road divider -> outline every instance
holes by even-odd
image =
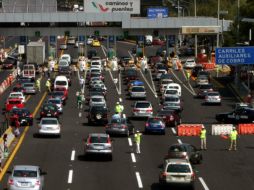
[[[139,172],[134,173],[136,174],[137,182],[138,182],[138,186],[139,188],[143,188],[143,186],[141,178]]]
[[[212,135],[229,135],[233,129],[233,124],[213,124],[212,127]]]
[[[68,184],[71,184],[73,179],[73,170],[69,170],[68,179]]]
[[[248,124],[238,124],[238,132],[240,135],[253,134],[254,134],[254,123],[250,123]]]
[[[181,124],[177,126],[177,132],[178,136],[199,136],[202,128],[203,126],[203,124]]]
[[[74,161],[75,159],[75,152],[76,154],[75,150],[72,150],[71,155],[71,161]]]
[[[134,153],[131,153],[131,158],[133,163],[136,163],[136,158]]]

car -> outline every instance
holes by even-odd
[[[40,114],[40,118],[47,117],[54,117],[58,118],[59,116],[59,112],[57,106],[55,104],[49,103],[51,104],[44,104],[41,109]]]
[[[97,78],[92,78],[94,79],[89,81],[89,86],[91,89],[94,85],[99,84],[104,84],[104,82],[98,78],[97,80]]]
[[[205,97],[205,102],[203,103],[208,104],[217,104],[221,105],[221,97],[219,92],[217,91],[211,91],[213,92],[208,92]]]
[[[200,85],[198,89],[197,96],[197,98],[205,98],[205,97],[209,91],[210,92],[213,91],[213,85],[209,83],[209,84]]]
[[[12,92],[22,92],[24,95],[24,88],[19,84],[17,84],[17,85],[13,87]]]
[[[168,103],[172,103],[181,105],[182,104],[181,99],[177,94],[173,95],[168,94],[162,99],[163,101],[163,103],[167,104]],[[167,93],[167,90],[166,91]]]
[[[23,108],[25,107],[24,103],[21,99],[17,98],[10,98],[12,99],[7,99],[7,100],[5,104],[5,108],[3,110],[4,112],[8,112],[12,110],[14,107],[19,108]]]
[[[52,92],[50,92],[49,97],[50,98],[60,98],[65,106],[66,102],[66,101],[68,97],[68,91],[66,90],[60,90],[56,89]]]
[[[85,156],[92,155],[99,155],[99,156],[103,155],[108,156],[111,161],[113,158],[113,150],[112,141],[109,135],[105,133],[90,133],[86,139],[85,141],[84,150],[84,154]]]
[[[26,94],[36,94],[37,90],[34,83],[24,83],[21,85],[23,89],[23,93]]]
[[[144,82],[139,80],[133,80],[135,81],[130,81],[127,86],[128,90],[132,88],[134,86],[144,86]]]
[[[12,126],[16,125],[14,124],[17,118],[20,123],[20,125],[27,125],[32,126],[33,124],[33,116],[30,111],[26,108],[12,108],[14,109],[10,110],[9,117],[11,125]]]
[[[87,117],[88,119],[88,123],[91,124],[102,124],[104,125],[108,123],[108,117],[107,119],[108,113],[108,108],[102,105],[97,105],[95,106],[91,106],[89,109]]]
[[[254,122],[254,110],[253,108],[245,107],[239,107],[239,108],[232,110],[234,111],[220,113],[216,114],[215,117],[216,120],[221,123],[227,123],[232,124],[232,123],[236,124],[241,123],[250,123]]]
[[[174,96],[178,96],[178,90],[174,89],[166,89],[163,94],[162,97],[162,99],[164,102],[166,97]]]
[[[23,189],[30,190],[42,190],[44,187],[44,175],[46,175],[46,172],[43,172],[39,166],[29,165],[15,165],[12,170],[7,172],[7,173],[11,175],[8,178],[7,186],[8,190],[25,190]]]
[[[161,45],[159,46],[165,45],[165,41],[160,40],[162,39],[156,38],[154,40],[153,38],[152,45]]]
[[[68,37],[67,42],[67,44],[71,45],[75,45],[76,41],[76,37],[70,36],[72,37]]]
[[[197,77],[199,72],[202,71],[203,71],[203,65],[201,64],[196,64],[196,65],[192,70],[192,75],[193,77]]]
[[[98,95],[90,97],[89,104],[89,106],[94,106],[99,105],[107,107],[106,106],[106,101],[104,97],[105,96],[96,96]]]
[[[20,99],[24,104],[25,102],[25,97],[23,93],[21,92],[11,92],[8,97],[8,99],[12,99],[14,98],[17,99],[15,98]]]
[[[103,67],[102,64],[101,60],[93,60],[92,62],[91,60],[90,67],[93,68],[97,68],[101,71]]]
[[[129,64],[129,60],[130,61],[133,59],[129,56],[124,56],[122,57],[121,57],[119,61],[119,65],[123,66],[123,67]]]
[[[151,102],[147,101],[136,101],[133,108],[133,112],[132,116],[135,117],[149,117],[153,116],[153,108]]]
[[[146,122],[145,125],[145,130],[144,128],[145,133],[158,133],[164,135],[165,135],[166,131],[165,126],[166,126],[164,122],[163,118],[159,117],[149,117]]]
[[[95,87],[93,87],[89,89],[89,96],[87,98],[88,101],[92,95],[97,95],[95,94],[99,95],[103,95],[106,100],[106,97],[107,91],[104,90],[106,89]]]
[[[202,162],[203,158],[203,157],[200,151],[193,145],[185,143],[177,143],[172,145],[171,145],[168,150],[168,152],[165,158],[165,159],[174,158],[182,159],[186,159],[190,161],[190,163],[195,164],[199,164]]]
[[[71,62],[71,58],[70,54],[63,54],[61,55],[59,60],[66,60],[70,66]]]
[[[175,102],[165,101],[162,105],[162,109],[167,110],[174,110],[180,113],[181,112],[183,111],[183,107],[181,103],[177,102]]]
[[[69,64],[67,60],[61,59],[60,58],[58,65],[58,71],[62,72],[62,70],[66,70],[66,68],[69,68]]]
[[[43,117],[42,119],[41,117],[40,123],[38,125],[39,131],[38,129],[38,134],[41,135],[51,135],[60,137],[61,135],[61,125],[58,120],[57,118],[53,117],[54,118],[50,117]]]
[[[135,99],[139,98],[144,99],[146,99],[146,91],[144,86],[132,86],[129,91],[130,98],[132,99],[136,98]]]
[[[209,84],[211,81],[211,73],[207,72],[209,71],[200,70],[197,75],[197,77],[202,76],[206,76],[208,78]]]
[[[59,113],[63,113],[63,101],[59,98],[49,98],[46,103],[49,104],[55,104],[57,107]]]
[[[195,59],[187,59],[185,62],[184,67],[188,69],[191,69],[195,67],[196,65]]]
[[[236,103],[235,104],[234,109],[237,110],[239,108],[245,107],[249,108],[253,108],[252,104],[240,102]]]
[[[127,83],[128,83],[133,80],[137,80],[138,78],[138,74],[136,70],[137,69],[130,68],[128,69],[126,69],[124,73],[124,78]]]
[[[171,89],[176,90],[178,91],[178,95],[180,98],[182,94],[181,93],[181,85],[177,83],[172,83],[168,84],[165,90]]]
[[[8,56],[4,61],[2,64],[2,68],[5,69],[11,69],[17,66],[17,59],[13,57]]]
[[[168,70],[167,66],[166,66],[163,64],[157,64],[156,69],[156,75],[155,79],[158,80],[160,80],[162,75],[165,74],[167,74],[167,68]]]
[[[87,76],[88,82],[89,80],[89,83],[92,78],[96,78],[100,80],[104,81],[104,75],[103,77],[102,73],[98,72],[94,73],[93,71],[93,73],[89,73]]]
[[[97,51],[94,49],[90,50],[87,52],[87,56],[89,60],[90,59],[95,56],[97,56]]]
[[[209,81],[206,75],[201,75],[199,76],[198,76],[195,82],[196,82],[196,87],[200,86],[201,85],[205,85],[209,84]]]
[[[124,135],[128,137],[129,136],[132,134],[134,134],[134,126],[126,119],[128,118],[121,118],[119,119],[111,119],[107,125],[105,126],[105,130],[107,134],[112,135]]]
[[[167,185],[177,185],[175,184],[187,185],[194,189],[195,174],[189,161],[185,159],[168,159],[164,161],[163,167],[159,175],[159,180],[160,184]]]
[[[159,117],[163,118],[164,122],[166,126],[166,127],[170,127],[171,126],[175,127],[180,124],[181,124],[181,116],[179,112],[175,110],[171,109],[162,109],[158,111],[157,116],[158,117]]]
[[[101,45],[99,40],[93,40],[91,46],[96,47],[100,47]]]

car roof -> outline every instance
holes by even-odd
[[[170,159],[166,159],[165,161],[166,163],[179,164],[189,164],[190,162],[186,159],[182,159],[172,158]]]
[[[32,170],[37,171],[39,168],[39,166],[29,165],[16,165],[12,168],[15,170]]]
[[[109,137],[109,135],[105,133],[89,133],[89,136],[96,137],[98,136],[103,137]]]
[[[51,117],[45,117],[41,118],[41,120],[59,120],[57,118]]]

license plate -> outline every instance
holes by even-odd
[[[29,185],[29,183],[27,182],[21,182],[21,186],[24,187],[28,187]]]
[[[97,146],[96,145],[95,149],[101,150],[105,148],[102,146]]]
[[[47,116],[51,116],[51,114],[47,114]]]
[[[173,177],[173,180],[176,181],[184,181],[185,178],[183,177]]]

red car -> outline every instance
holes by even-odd
[[[163,41],[159,39],[154,39],[152,43],[152,45],[165,45],[165,41]]]
[[[164,121],[166,126],[176,126],[180,124],[181,122],[181,117],[179,113],[180,112],[178,112],[175,110],[165,110],[163,109],[159,111],[157,115],[158,117],[162,117]]]
[[[33,124],[33,116],[27,108],[13,108],[10,112],[10,117],[9,115],[10,121],[10,122],[13,126],[15,122],[18,119],[21,125],[27,125],[32,126]]]
[[[10,98],[12,99],[7,99],[6,103],[5,104],[5,111],[9,112],[10,111],[15,107],[20,108],[24,108],[24,104],[21,99],[17,98]]]

